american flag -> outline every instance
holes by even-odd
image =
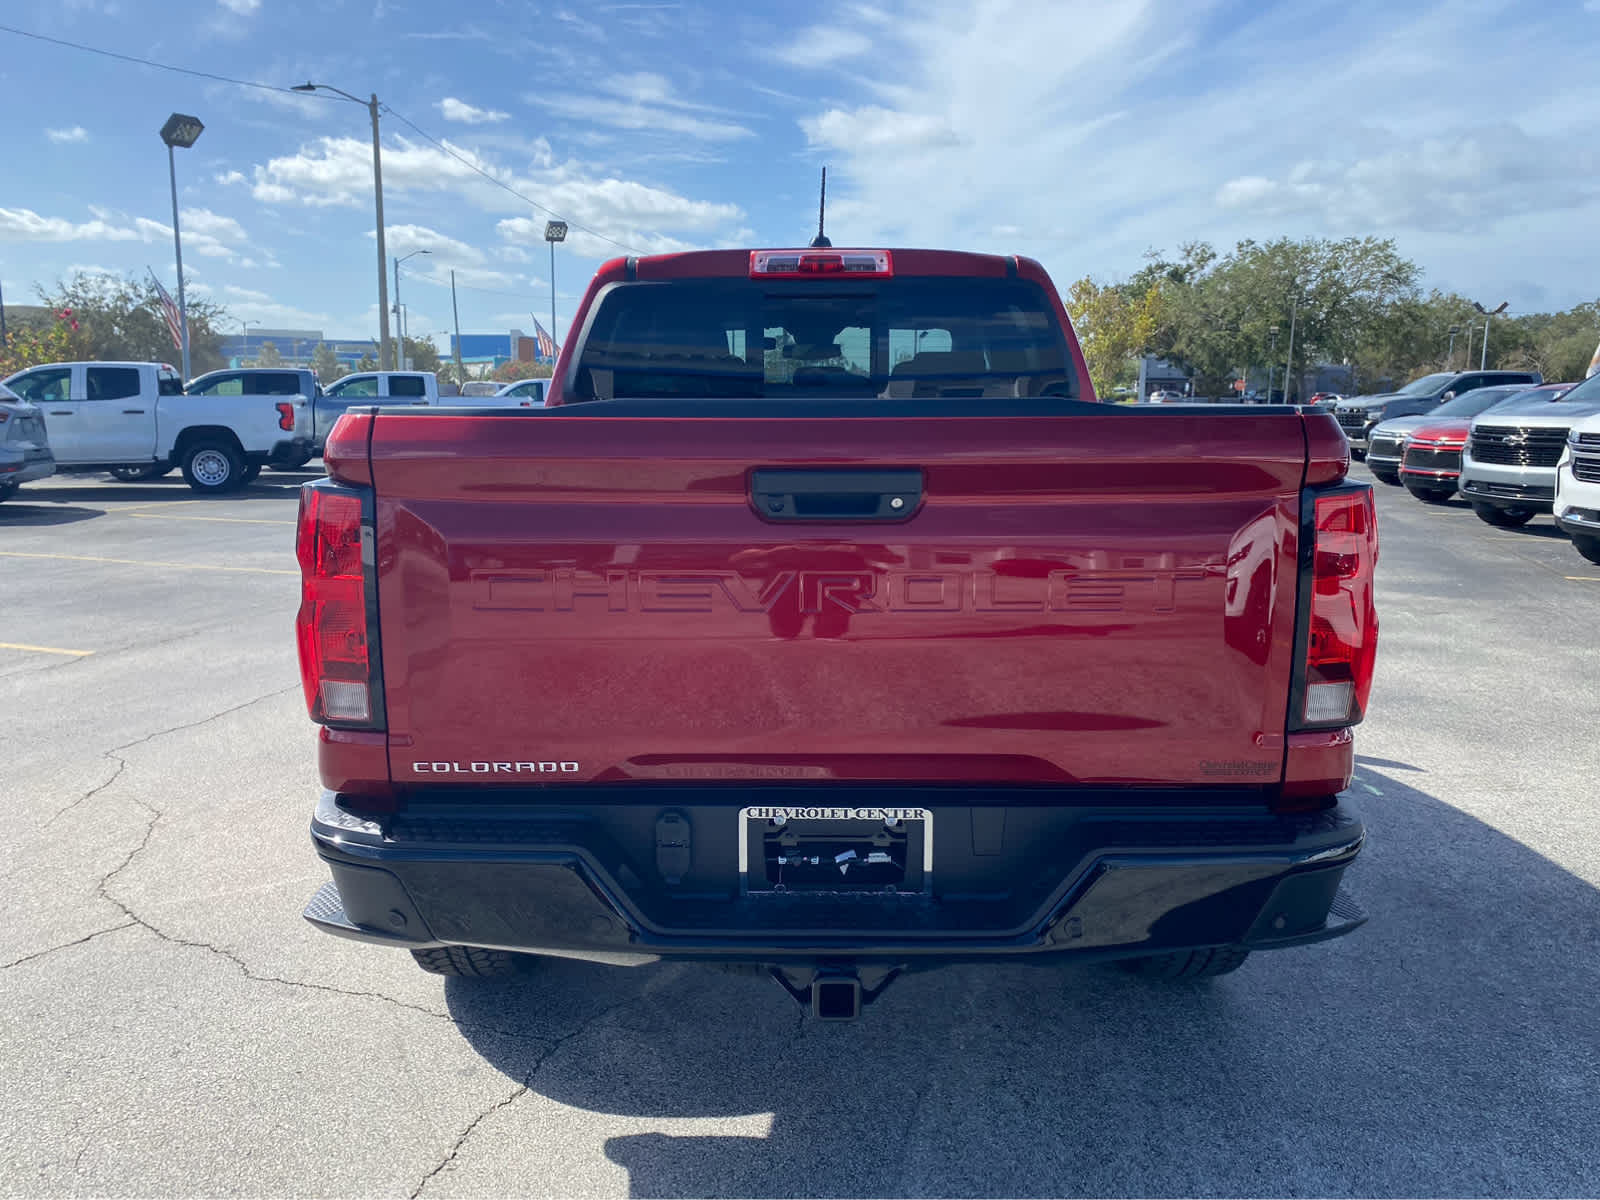
[[[150,275],[159,296],[165,322],[173,341],[175,349],[182,352],[182,319],[176,303],[152,270]]]
[[[554,361],[557,353],[557,347],[552,336],[534,316],[535,334],[537,345],[537,357],[542,360]]]

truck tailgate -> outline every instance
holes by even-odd
[[[373,419],[370,454],[376,500],[383,669],[392,778],[405,784],[836,780],[1014,784],[1271,785],[1281,778],[1294,628],[1299,500],[1307,453],[1303,420],[1296,412],[1222,417],[1192,412],[1020,418],[680,418],[381,414]],[[756,470],[867,470],[920,472],[921,496],[890,519],[777,521],[759,514],[751,493]]]

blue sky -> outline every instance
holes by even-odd
[[[818,167],[829,164],[829,230],[836,244],[938,245],[1037,256],[1062,286],[1084,273],[1111,280],[1137,269],[1145,249],[1281,235],[1392,235],[1433,285],[1529,312],[1600,297],[1594,250],[1600,218],[1595,122],[1600,103],[1600,0],[1249,3],[1224,0],[969,0],[545,4],[458,0],[7,0],[0,21],[34,32],[206,72],[285,85],[312,79],[383,100],[386,222],[391,254],[430,248],[402,269],[412,332],[443,336],[450,326],[449,269],[458,274],[462,332],[500,332],[550,318],[550,270],[541,212],[472,170],[469,163],[574,222],[641,252],[705,246],[800,244],[814,231]],[[208,128],[178,160],[186,265],[195,290],[226,305],[234,319],[360,338],[377,330],[369,124],[361,106],[188,78],[0,32],[0,94],[7,96],[7,180],[0,192],[0,279],[11,303],[33,302],[33,286],[81,269],[172,273],[167,165],[157,131],[171,110],[197,114]],[[617,248],[577,229],[556,257],[558,336],[590,272]],[[412,131],[400,116],[453,150],[454,158]]]

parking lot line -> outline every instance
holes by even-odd
[[[293,521],[253,518],[244,518],[189,516],[167,513],[144,512],[133,510],[124,510],[123,514],[134,518],[227,523],[242,523],[287,526],[293,526],[297,523]]]
[[[107,557],[23,552],[0,551],[0,556],[16,558],[88,562],[176,569],[292,576],[298,576],[301,572],[294,570],[185,563],[147,560],[131,560]]]
[[[58,655],[72,657],[83,657],[93,655],[94,651],[58,648],[17,643],[0,642],[0,650],[7,650]]]
[[[1600,582],[1600,577],[1582,576],[1563,576],[1567,581],[1577,581]]]

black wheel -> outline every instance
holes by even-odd
[[[228,443],[214,440],[199,440],[189,444],[183,454],[182,469],[185,480],[192,489],[203,494],[219,494],[231,491],[243,485],[246,466],[236,447]]]
[[[1493,526],[1504,528],[1516,528],[1526,525],[1536,515],[1532,510],[1516,508],[1502,508],[1491,504],[1473,503],[1472,507],[1475,514],[1483,521]]]
[[[262,469],[261,464],[248,464],[241,473],[240,479],[243,484],[248,484],[253,482],[260,477]]]
[[[1433,504],[1445,504],[1455,495],[1455,488],[1432,487],[1420,485],[1406,484],[1407,490],[1416,498],[1426,503]]]
[[[1573,534],[1572,539],[1573,545],[1580,555],[1592,563],[1600,564],[1600,536]]]
[[[15,482],[0,483],[0,502],[3,502],[13,497],[17,492],[20,485]]]
[[[424,971],[437,975],[474,978],[502,978],[518,974],[527,967],[530,957],[500,950],[458,946],[449,946],[431,949],[411,951],[413,958]]]
[[[1396,486],[1400,485],[1400,478],[1398,472],[1386,469],[1372,468],[1372,473],[1374,477],[1384,483],[1392,486]]]
[[[1153,979],[1176,980],[1210,978],[1236,971],[1248,958],[1251,951],[1235,946],[1224,947],[1119,960],[1119,965],[1129,972]]]
[[[1352,447],[1350,452],[1353,460],[1357,462],[1364,462],[1367,457],[1367,452],[1361,449],[1357,449]]]
[[[163,477],[173,469],[170,465],[154,463],[138,466],[119,466],[111,468],[109,472],[114,479],[123,482],[137,482]]]

